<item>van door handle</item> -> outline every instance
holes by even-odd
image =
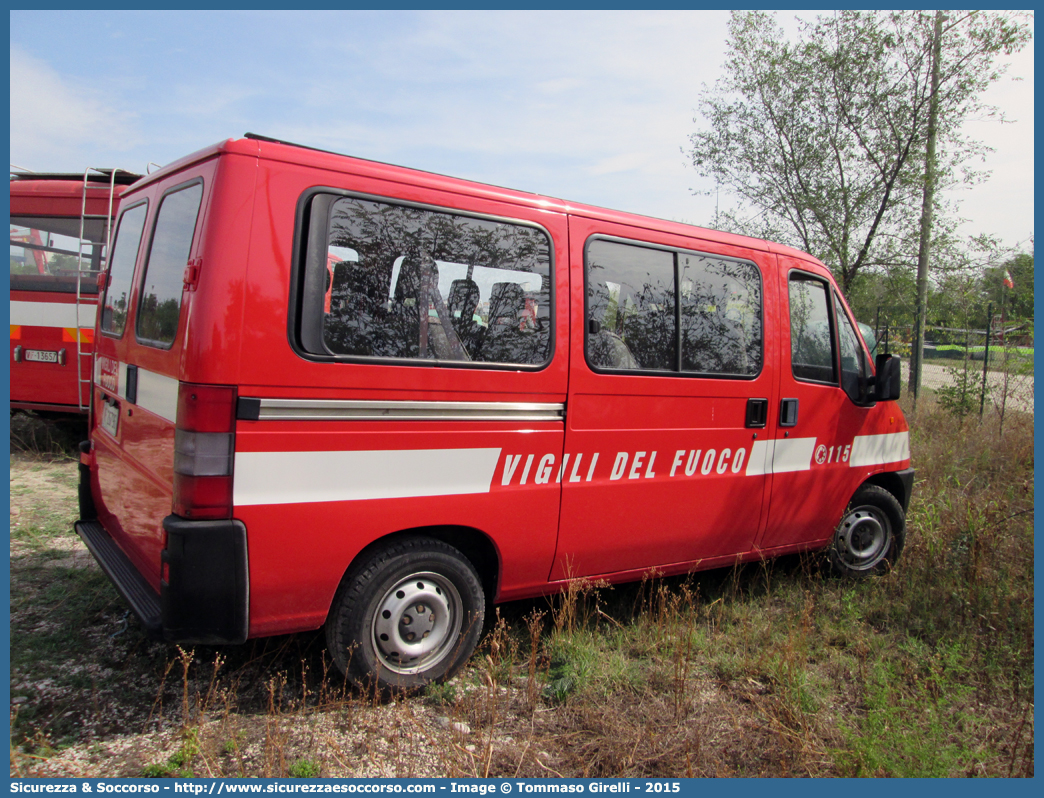
[[[132,364],[127,366],[126,377],[126,382],[125,399],[132,404],[137,404],[138,371],[138,367]]]
[[[799,400],[796,398],[783,398],[780,404],[780,412],[779,425],[782,427],[795,427],[798,421]]]
[[[748,428],[765,428],[767,421],[768,399],[762,398],[751,398],[747,400],[746,413],[746,419],[745,426]]]

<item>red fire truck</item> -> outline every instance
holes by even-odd
[[[80,534],[146,627],[169,640],[221,643],[324,627],[334,660],[354,679],[405,689],[449,677],[468,659],[479,638],[488,604],[555,592],[574,579],[636,580],[649,573],[678,574],[806,550],[826,550],[838,571],[856,577],[888,569],[901,553],[912,481],[907,424],[898,406],[898,359],[882,354],[874,364],[829,270],[809,255],[765,241],[612,211],[248,136],[194,153],[143,179],[124,195],[98,325],[91,440],[82,453]]]
[[[11,357],[10,391],[11,409],[33,410],[42,415],[65,419],[87,413],[90,397],[91,366],[99,276],[102,272],[110,220],[117,208],[119,194],[140,176],[119,170],[91,170],[83,174],[12,173],[10,185],[10,335]]]

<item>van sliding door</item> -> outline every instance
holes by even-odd
[[[764,437],[764,404],[775,404],[775,346],[765,332],[767,299],[776,290],[755,258],[768,262],[773,256],[662,235],[654,242],[638,239],[634,230],[571,217],[572,276],[585,290],[573,292],[572,335],[561,528],[552,579],[660,569],[682,571],[690,563],[749,552],[759,529],[767,477],[752,461],[752,450]]]

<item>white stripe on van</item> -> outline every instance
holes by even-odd
[[[812,438],[802,438],[780,439],[775,440],[775,450],[773,456],[773,473],[779,473],[810,470],[817,438]]]
[[[170,377],[138,368],[136,404],[145,409],[173,423],[176,423],[179,381]],[[121,389],[126,385],[125,375],[125,367],[121,363]]]
[[[14,325],[62,328],[94,328],[97,309],[95,304],[81,303],[78,321],[77,305],[72,303],[10,301],[10,324]]]
[[[909,432],[894,433],[862,436],[856,436],[853,442],[852,451],[849,463],[853,467],[887,464],[906,460],[910,458],[909,439]]]
[[[753,444],[750,459],[745,473],[748,477],[770,473],[780,473],[809,470],[817,438],[807,438],[781,439],[757,441]]]
[[[746,473],[747,476],[759,476],[772,472],[772,461],[773,445],[774,441],[770,440],[760,440],[753,443],[750,456],[747,464]]]
[[[239,452],[235,453],[233,502],[236,506],[307,503],[457,495],[488,493],[502,450],[498,448],[473,449],[271,452]]]

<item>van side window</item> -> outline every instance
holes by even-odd
[[[176,336],[180,313],[184,275],[190,252],[203,191],[202,183],[197,182],[184,188],[178,189],[162,198],[143,276],[136,328],[138,338],[145,342],[168,348]]]
[[[711,376],[751,377],[760,373],[762,360],[762,291],[760,273],[754,264],[713,255],[661,249],[595,238],[587,246],[585,256],[587,295],[586,355],[593,369],[682,372]]]
[[[124,211],[118,224],[109,271],[108,285],[105,295],[101,323],[101,331],[120,337],[124,333],[129,306],[134,267],[143,233],[147,214],[147,203],[142,203]]]
[[[840,344],[841,386],[854,402],[864,402],[867,379],[870,375],[868,365],[861,342],[845,312],[839,296],[834,292],[834,301]]]
[[[754,264],[707,255],[678,254],[681,307],[682,370],[708,374],[755,376],[761,371],[762,343],[762,303],[760,274]]]
[[[310,233],[305,280],[301,342],[305,349],[319,355],[540,366],[548,361],[551,349],[551,245],[545,232],[526,225],[350,197],[328,198],[321,237]],[[312,225],[317,225],[316,210],[324,205],[322,196],[313,199]]]
[[[587,279],[587,354],[589,362],[596,367],[611,369],[677,370],[677,347],[674,256],[671,252],[594,239],[588,246],[585,259]]]
[[[76,294],[79,277],[80,294],[97,294],[97,279],[104,257],[106,226],[104,218],[85,218],[83,228],[84,239],[80,240],[80,219],[76,217],[27,217],[11,216],[10,221],[10,290],[59,292]],[[79,274],[82,254],[82,273]]]
[[[837,382],[827,289],[822,281],[795,273],[790,277],[789,290],[791,340],[791,357],[793,376],[798,379],[835,384]]]

